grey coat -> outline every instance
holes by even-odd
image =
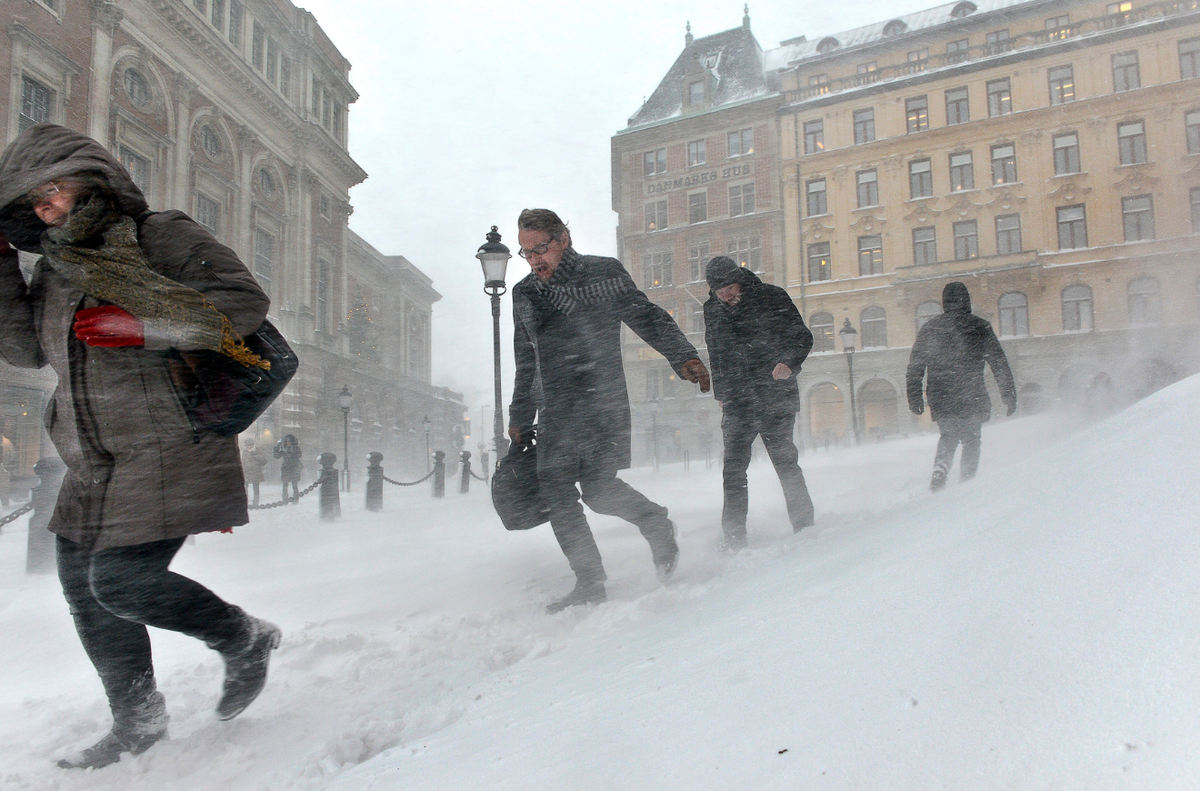
[[[148,347],[93,348],[75,339],[72,329],[76,310],[100,304],[70,285],[41,259],[27,286],[13,252],[0,259],[0,356],[16,367],[53,367],[59,382],[46,411],[45,426],[68,469],[49,530],[94,551],[173,538],[247,523],[246,497],[236,437],[222,437],[194,429],[167,372],[169,349]],[[153,212],[123,166],[97,142],[72,130],[45,124],[26,129],[0,157],[0,230],[20,249],[39,253],[42,225],[22,198],[29,189],[61,176],[87,171],[105,176],[123,213],[137,220],[140,246],[150,266],[165,276],[203,292],[243,336],[254,332],[264,319],[270,302],[239,258],[181,211]]]

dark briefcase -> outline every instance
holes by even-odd
[[[508,453],[500,462],[491,480],[491,490],[493,505],[507,530],[523,530],[533,528],[550,520],[550,513],[540,493],[537,472],[536,443],[536,429],[524,443],[511,445]]]

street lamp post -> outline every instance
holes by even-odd
[[[425,444],[426,452],[425,456],[427,464],[427,474],[430,470],[430,432],[431,422],[426,414],[422,420],[422,424],[425,434]]]
[[[839,331],[848,366],[850,395],[851,417],[852,427],[855,444],[860,444],[860,439],[857,415],[853,367],[853,357],[855,350],[855,344],[857,332],[847,317]]]
[[[486,243],[479,248],[476,255],[481,264],[485,280],[484,289],[491,299],[493,322],[494,348],[494,439],[496,462],[507,452],[508,443],[505,437],[502,409],[500,326],[500,298],[507,290],[505,279],[507,263],[511,257],[509,249],[501,243],[501,237],[496,226],[492,226],[490,231],[486,236]]]
[[[343,412],[344,422],[343,477],[343,490],[349,492],[350,490],[350,472],[348,464],[349,455],[348,452],[348,416],[353,403],[353,397],[347,386],[344,385],[343,389],[339,395],[339,402]]]

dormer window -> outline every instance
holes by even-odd
[[[908,27],[906,23],[900,20],[891,20],[884,27],[882,33],[883,37],[889,37],[901,34],[907,31]]]
[[[956,19],[964,18],[977,11],[977,6],[972,2],[965,0],[956,5],[952,10],[950,14],[951,18]]]
[[[716,68],[720,56],[720,52],[713,52],[705,55],[703,61],[703,68],[707,70],[712,70]]]
[[[818,42],[816,49],[818,53],[825,54],[834,50],[840,47],[840,43],[835,37],[827,37]]]
[[[705,102],[705,87],[703,81],[695,81],[689,84],[688,89],[689,105],[703,105]]]

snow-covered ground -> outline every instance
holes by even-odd
[[[213,715],[223,668],[217,656],[194,640],[152,630],[159,681],[172,717],[170,741],[105,770],[83,773],[56,769],[54,760],[98,738],[110,724],[101,688],[75,636],[55,578],[24,576],[25,519],[0,532],[0,788],[106,791],[186,789],[582,789],[1192,789],[1200,787],[1200,533],[1197,529],[1200,377],[1192,377],[1100,423],[1081,427],[1057,413],[987,425],[980,478],[934,496],[926,490],[936,437],[928,435],[801,458],[817,508],[817,525],[793,536],[769,462],[751,467],[750,549],[731,559],[719,554],[720,469],[633,470],[624,477],[669,508],[680,530],[681,562],[671,584],[656,583],[647,546],[634,527],[611,518],[591,517],[610,578],[607,604],[548,617],[543,606],[572,587],[570,574],[547,525],[521,534],[504,532],[478,482],[470,495],[431,500],[428,488],[386,489],[384,513],[366,513],[358,491],[343,502],[344,520],[319,524],[314,496],[291,508],[261,512],[231,535],[202,535],[179,554],[174,567],[285,630],[265,692],[243,716],[224,724]]]

